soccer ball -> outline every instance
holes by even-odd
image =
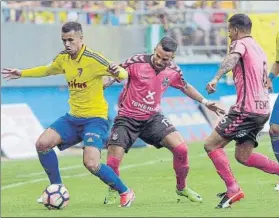
[[[69,201],[69,193],[65,186],[58,184],[52,184],[45,189],[42,196],[43,200],[43,204],[50,210],[55,210],[62,209],[66,207]]]

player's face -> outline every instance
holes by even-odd
[[[63,33],[62,31],[62,40],[65,47],[66,52],[70,55],[73,56],[77,54],[80,50],[82,46],[83,42],[82,40],[83,38],[82,33],[80,31],[74,32],[76,31],[69,31],[71,32]]]
[[[162,70],[166,68],[166,66],[168,66],[173,59],[174,57],[174,53],[172,52],[168,52],[164,51],[161,45],[159,45],[155,48],[152,62],[153,66],[157,69],[155,70]]]
[[[231,24],[229,24],[228,28],[228,32],[229,38],[232,40],[230,41],[234,41],[237,40],[238,34],[238,30],[235,26],[234,28]]]

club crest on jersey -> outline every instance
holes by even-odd
[[[167,77],[165,77],[162,82],[162,84],[164,87],[169,85],[169,78]]]
[[[118,139],[118,134],[117,133],[113,133],[112,136],[112,140],[114,140],[114,141]]]
[[[83,69],[82,68],[78,68],[78,72],[79,76],[80,77],[83,71]]]

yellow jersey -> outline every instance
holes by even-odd
[[[84,44],[76,59],[72,59],[64,50],[47,66],[42,66],[24,70],[22,70],[22,77],[42,77],[51,75],[64,74],[69,88],[69,102],[70,109],[69,113],[73,116],[83,118],[99,117],[102,118],[107,119],[108,115],[108,105],[104,97],[102,77],[105,76],[113,76],[108,71],[108,67],[111,62],[100,54],[89,49]],[[123,69],[121,68],[122,77],[118,76],[120,79],[124,79],[128,77],[128,73]]]
[[[278,31],[276,39],[276,62],[279,63],[279,31]]]

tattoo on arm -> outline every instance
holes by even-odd
[[[239,53],[232,53],[228,55],[227,55],[224,60],[222,64],[215,77],[219,79],[225,74],[227,73],[234,68],[234,67],[238,62],[240,58],[241,57]]]

